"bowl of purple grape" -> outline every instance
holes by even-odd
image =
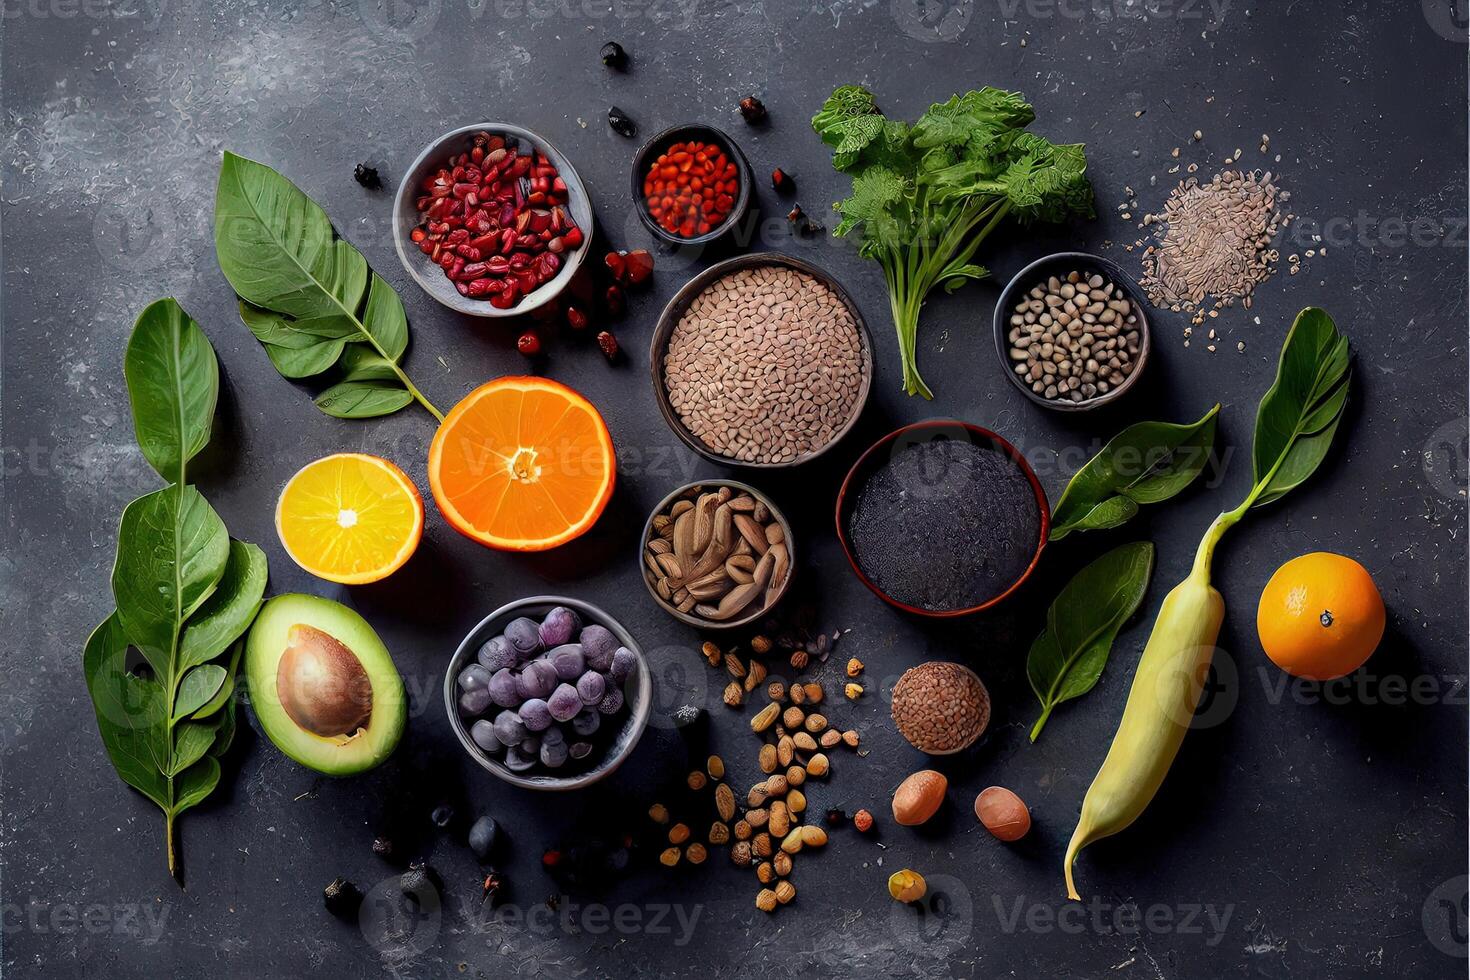
[[[642,653],[630,633],[599,607],[573,598],[538,595],[509,603],[487,616],[462,641],[449,664],[444,691],[446,709],[455,734],[470,756],[491,773],[514,785],[537,790],[564,791],[588,786],[612,774],[633,750],[646,727],[651,705],[651,684]]]

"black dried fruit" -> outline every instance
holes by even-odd
[[[608,112],[608,122],[613,131],[621,136],[630,138],[635,134],[636,128],[634,122],[619,108],[613,105]]]
[[[772,172],[771,177],[772,187],[777,193],[784,194],[788,194],[794,192],[795,188],[794,182],[790,176],[784,172],[785,171],[777,166]]]
[[[379,836],[373,841],[372,848],[374,854],[383,859],[390,859],[393,854],[393,845],[391,840],[387,837]]]
[[[499,828],[497,823],[490,815],[482,815],[473,824],[468,835],[468,845],[479,861],[486,861],[493,851],[499,838]]]
[[[767,111],[762,101],[753,95],[746,97],[740,101],[739,108],[744,120],[749,124],[756,124],[765,120],[767,116]]]
[[[825,817],[827,824],[834,827],[844,824],[847,820],[847,816],[844,811],[839,808],[831,808],[827,810]]]
[[[435,826],[441,829],[446,829],[452,824],[454,817],[454,811],[452,807],[447,804],[441,804],[434,809],[431,814],[431,820]]]
[[[614,335],[609,331],[604,330],[598,333],[596,340],[599,348],[607,359],[611,363],[617,359],[620,348]]]
[[[339,918],[349,920],[356,916],[364,897],[357,886],[350,881],[339,876],[327,885],[323,891],[324,905],[331,914]]]
[[[400,890],[405,894],[416,894],[434,888],[434,874],[423,859],[415,859],[400,876],[399,883]]]
[[[599,55],[602,62],[606,67],[621,71],[626,69],[628,59],[625,51],[620,44],[614,41],[608,41],[602,47]]]
[[[354,169],[354,178],[362,187],[372,190],[382,189],[383,184],[378,169],[359,162]]]

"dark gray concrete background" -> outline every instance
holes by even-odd
[[[3,5],[3,490],[0,897],[6,977],[584,976],[1405,977],[1464,977],[1466,878],[1466,34],[1449,2],[1065,4],[1028,0],[604,3],[576,0],[425,0],[416,4],[14,0]],[[850,631],[820,675],[834,689],[848,654],[868,662],[868,697],[830,712],[865,732],[866,759],[838,753],[834,780],[811,793],[812,809],[871,807],[885,826],[878,845],[848,832],[796,868],[797,902],[773,918],[754,910],[755,882],[717,855],[700,871],[644,868],[607,893],[564,896],[553,915],[539,854],[579,826],[618,827],[682,779],[685,751],[663,714],[686,700],[709,705],[738,786],[754,780],[754,743],[693,650],[697,637],[658,611],[637,580],[635,530],[658,497],[688,477],[720,472],[684,451],[657,416],[646,375],[646,337],[663,302],[706,258],[666,258],[617,331],[630,357],[610,368],[593,346],[550,337],[546,373],[585,392],[604,412],[622,457],[613,506],[585,539],[540,557],[494,554],[459,537],[431,510],[421,553],[388,583],[348,591],[313,580],[284,557],[270,522],[278,488],[305,461],[344,448],[383,454],[423,481],[431,419],[416,407],[379,422],[336,422],[276,373],[239,319],[210,244],[218,156],[227,148],[273,164],[314,197],[402,294],[412,322],[411,375],[442,408],[489,377],[525,370],[510,329],[450,315],[413,286],[393,256],[388,196],[352,183],[355,162],[377,163],[390,183],[431,136],[473,120],[509,120],[541,131],[574,159],[615,245],[649,246],[625,199],[632,144],[607,130],[608,105],[625,108],[645,134],[683,120],[714,122],[736,134],[758,174],[786,167],[813,215],[847,190],[806,121],[834,85],[864,81],[895,116],[984,83],[1022,90],[1037,106],[1039,132],[1086,142],[1100,218],[1066,230],[1003,231],[982,255],[997,277],[928,304],[919,345],[934,404],[904,397],[880,272],[845,245],[791,240],[770,190],[760,243],[813,258],[853,290],[877,337],[877,386],[862,425],[824,464],[758,481],[797,524],[801,579],[826,626]],[[166,877],[161,814],[118,781],[102,751],[79,667],[83,639],[108,609],[115,526],[125,502],[157,485],[135,449],[121,375],[122,346],[139,309],[173,294],[209,333],[224,371],[217,435],[195,478],[235,535],[267,549],[273,590],[329,594],[360,609],[387,641],[415,699],[409,729],[394,758],[369,776],[318,779],[245,726],[218,793],[180,822],[186,888]],[[1002,611],[949,626],[915,622],[881,605],[848,572],[832,533],[831,504],[843,470],[870,440],[898,423],[947,414],[997,429],[1029,453],[1054,500],[1078,462],[1130,420],[1191,418],[1223,401],[1220,444],[1233,450],[1222,475],[1109,535],[1078,536],[1050,549],[1035,582]],[[1142,388],[1109,412],[1062,418],[1023,401],[996,364],[989,322],[998,287],[1026,261],[1062,246],[1098,250],[1136,271],[1135,223],[1164,200],[1173,146],[1206,177],[1231,153],[1279,173],[1299,220],[1280,251],[1321,253],[1261,288],[1254,311],[1229,310],[1185,347],[1181,314],[1156,313],[1155,362]],[[1059,861],[1083,794],[1105,751],[1152,617],[1211,518],[1246,492],[1251,421],[1291,316],[1307,303],[1327,308],[1356,346],[1354,402],[1331,456],[1311,483],[1231,532],[1215,565],[1228,606],[1215,696],[1144,819],[1081,858],[1082,915],[1066,911]],[[438,701],[443,665],[467,627],[508,598],[565,591],[613,609],[651,651],[660,713],[632,760],[604,790],[552,800],[501,786],[462,756]],[[1283,681],[1258,648],[1252,617],[1261,586],[1284,559],[1319,548],[1356,556],[1373,572],[1391,612],[1386,641],[1353,685],[1327,696]],[[1073,568],[1109,545],[1144,536],[1160,548],[1146,612],[1123,633],[1099,687],[1056,713],[1036,746],[1023,661],[1045,605]],[[887,799],[901,776],[927,762],[892,729],[883,694],[905,667],[933,657],[970,663],[990,685],[996,715],[977,749],[938,764],[953,780],[947,813],[922,833],[891,827]],[[320,888],[339,873],[387,896],[393,871],[368,850],[375,832],[399,826],[401,847],[425,853],[446,882],[437,913],[351,927],[324,913]],[[501,818],[514,844],[503,863],[513,911],[544,910],[528,924],[482,916],[475,863],[461,845],[425,831],[439,799]],[[969,815],[974,793],[995,782],[1015,788],[1032,807],[1036,831],[1018,847],[994,842]],[[928,875],[945,900],[922,917],[885,896],[886,875],[908,865]],[[769,127],[746,129],[734,105],[753,91],[771,108]],[[614,37],[634,56],[627,76],[606,72],[596,50]],[[1139,197],[1130,221],[1116,211],[1129,186]]]

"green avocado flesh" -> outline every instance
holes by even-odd
[[[402,680],[386,648],[370,625],[358,613],[332,600],[303,594],[285,594],[270,599],[262,608],[247,639],[245,666],[251,705],[265,733],[284,754],[310,768],[331,775],[348,775],[371,769],[385,760],[398,743],[406,722],[406,701]]]

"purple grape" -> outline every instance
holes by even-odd
[[[636,667],[637,661],[636,655],[630,650],[624,647],[619,647],[613,656],[609,673],[613,681],[620,685],[626,682]]]
[[[472,739],[478,747],[487,752],[496,753],[504,749],[504,744],[499,739],[496,733],[495,725],[489,721],[482,719],[476,721],[471,727],[470,734]]]
[[[564,744],[566,740],[564,731],[558,725],[554,725],[541,734],[541,744]]]
[[[457,678],[457,682],[462,691],[469,691],[488,687],[491,673],[479,664],[471,664],[463,669]]]
[[[528,729],[516,711],[503,710],[496,717],[493,724],[494,734],[501,744],[505,746],[518,745],[528,734]]]
[[[559,768],[567,762],[569,751],[565,742],[551,743],[543,741],[539,755],[541,762],[549,768]]]
[[[597,706],[597,710],[604,715],[613,715],[619,712],[624,704],[624,696],[622,691],[616,687],[612,687],[606,693],[604,697]]]
[[[588,707],[577,714],[572,720],[571,725],[574,732],[579,736],[588,737],[594,734],[600,726],[600,716],[594,708]]]
[[[492,672],[517,665],[517,654],[503,635],[497,635],[484,643],[478,651],[477,656],[479,663]]]
[[[571,743],[568,750],[570,757],[575,760],[580,760],[590,755],[592,751],[593,747],[590,742],[582,741]]]
[[[520,617],[507,624],[504,633],[505,638],[522,660],[534,654],[541,646],[539,627],[535,621],[526,617]]]
[[[491,704],[491,697],[487,688],[479,688],[464,691],[459,698],[459,707],[462,713],[471,716],[476,716],[485,712]]]
[[[488,689],[492,702],[503,708],[513,708],[518,707],[522,700],[518,693],[515,672],[509,668],[502,668],[491,676]]]
[[[535,765],[537,758],[533,755],[527,755],[518,747],[511,747],[506,750],[505,763],[510,770],[517,773],[527,771]]]
[[[578,644],[566,644],[553,649],[550,653],[548,658],[552,664],[559,679],[563,681],[575,681],[583,672],[586,668],[586,661],[583,652],[583,648]]]
[[[542,735],[538,733],[533,734],[528,734],[526,738],[519,744],[519,748],[522,754],[533,757],[538,754],[543,740]]]
[[[576,613],[564,606],[556,606],[545,616],[539,628],[539,634],[542,645],[549,649],[568,643],[580,626],[580,620]]]
[[[518,716],[528,730],[534,733],[543,731],[550,727],[553,719],[547,702],[540,698],[531,698],[524,702],[518,710]]]
[[[516,676],[516,693],[523,699],[538,698],[543,699],[549,696],[556,686],[558,679],[556,672],[552,664],[543,660],[535,660],[525,665]]]
[[[583,704],[588,705],[594,705],[601,701],[607,691],[607,683],[603,675],[594,671],[588,671],[577,680],[576,689]]]
[[[592,624],[582,630],[579,639],[589,666],[597,670],[606,672],[610,667],[614,653],[618,646],[617,640],[609,630],[600,625]]]
[[[551,717],[558,721],[569,721],[582,709],[583,703],[576,688],[569,684],[563,682],[554,691],[546,703]]]

